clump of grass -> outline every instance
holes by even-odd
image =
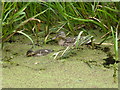
[[[75,43],[74,41],[73,45],[69,46],[67,46],[64,50],[56,52],[55,54],[54,52],[54,59],[59,58],[63,58],[68,57],[71,52],[76,49],[81,48],[79,47],[89,41],[93,42],[93,40],[90,40],[94,37],[89,35],[87,37],[86,35],[83,39],[82,36],[83,31],[80,31],[80,32],[77,37]]]
[[[59,51],[53,54],[54,58],[54,59],[58,59],[67,58],[69,56],[71,48],[72,47],[68,46],[63,50]]]
[[[77,48],[82,45],[84,44],[91,43],[89,42],[93,43],[93,36],[88,35],[83,37],[82,36],[83,31],[81,31],[77,37],[77,38],[74,44],[76,48]],[[93,46],[93,45],[92,44],[92,46]]]
[[[79,44],[81,36],[83,32],[82,30],[78,35],[76,40],[74,44],[76,48],[78,48],[80,43]]]
[[[34,47],[34,42],[30,36],[24,32],[24,29],[26,29],[22,26],[26,26],[24,25],[31,21],[38,21],[36,22],[41,23],[41,20],[35,18],[42,14],[46,12],[48,9],[41,11],[43,12],[38,13],[33,16],[32,16],[29,18],[23,21],[22,19],[26,17],[25,9],[31,4],[30,2],[26,4],[26,3],[22,5],[24,7],[22,7],[15,12],[16,7],[13,6],[17,6],[17,3],[4,3],[3,1],[3,3],[2,7],[3,5],[2,20],[3,34],[1,38],[2,38],[2,41],[3,43],[13,36],[15,33],[19,33],[25,36],[32,42],[32,43]],[[12,15],[9,14],[13,13],[14,12],[16,13]],[[5,28],[9,26],[10,27],[9,29]],[[23,30],[20,29],[24,28],[23,29]],[[19,22],[20,24],[17,23]],[[8,11],[5,11],[6,10]],[[16,25],[13,25],[14,24]]]
[[[65,23],[64,28],[69,31],[72,35],[77,35],[77,31],[78,27],[76,26],[80,26],[83,25],[89,29],[90,28],[92,28],[91,24],[99,26],[102,30],[103,32],[107,32],[110,30],[110,26],[112,25],[116,25],[117,22],[118,24],[119,18],[116,16],[118,16],[120,11],[119,8],[119,2],[117,3],[107,2],[109,3],[97,2],[89,2],[91,3],[83,2],[66,2],[68,3],[62,2],[48,2],[30,3],[32,2],[26,3],[27,2],[22,3],[18,2],[20,3],[14,2],[15,3],[9,2],[2,2],[2,19],[3,33],[2,37],[3,41],[5,41],[9,39],[10,37],[14,35],[13,31],[17,29],[21,30],[19,29],[26,27],[26,28],[31,29],[35,26],[36,23],[35,22],[32,22],[28,23],[29,20],[30,22],[32,17],[33,18],[35,19],[32,21],[35,21],[36,16],[37,18],[38,19],[44,21],[45,27],[45,29],[41,31],[44,32],[46,37],[45,38],[45,44],[51,31],[51,26],[55,26],[57,24],[61,23]],[[26,23],[28,24],[26,26],[25,23]],[[76,29],[73,28],[76,27]],[[9,29],[9,30],[7,29],[8,27]],[[58,27],[57,25],[56,28]]]

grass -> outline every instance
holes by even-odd
[[[74,30],[74,27],[78,25],[80,25],[79,26],[84,24],[87,28],[91,27],[92,28],[90,25],[92,22],[95,26],[96,25],[101,28],[104,32],[106,32],[110,30],[111,25],[115,25],[119,20],[117,17],[118,13],[120,12],[117,3],[104,3],[94,2],[89,3],[81,2],[66,2],[68,3],[60,2],[47,2],[25,3],[27,2],[23,3],[19,2],[20,3],[14,2],[15,3],[9,2],[3,2],[2,5],[2,25],[5,30],[3,31],[3,35],[2,37],[3,39],[9,36],[14,30],[26,28],[31,29],[38,23],[34,22],[27,22],[32,18],[36,18],[42,21],[44,21],[45,25],[45,33],[46,37],[49,33],[52,24],[52,26],[56,24],[63,23],[67,23],[63,26],[67,29],[74,35],[78,35],[78,34],[77,30]],[[23,26],[27,23],[27,24],[24,28]],[[7,27],[9,27],[9,30],[7,30]],[[107,23],[106,21],[107,19]],[[41,13],[43,14],[40,14]],[[21,24],[18,24],[19,23]],[[16,26],[13,26],[14,25]]]
[[[8,39],[12,37],[15,33],[19,33],[22,34],[28,38],[32,43],[34,46],[34,43],[32,39],[33,38],[29,38],[31,37],[23,32],[24,30],[25,29],[21,30],[20,31],[21,27],[22,27],[27,23],[31,21],[38,21],[40,23],[42,22],[38,19],[35,19],[36,17],[46,12],[48,9],[45,10],[27,19],[23,21],[19,22],[21,24],[16,24],[18,20],[19,21],[23,18],[25,17],[25,13],[24,10],[28,7],[26,6],[30,5],[30,3],[26,3],[28,4],[22,5],[24,6],[13,15],[14,16],[8,15],[12,13],[10,12],[16,8],[14,8],[10,9],[10,5],[9,7],[6,8],[11,10],[7,11],[9,12],[6,11],[2,13],[8,12],[4,15],[3,14],[2,27],[3,27],[7,26],[6,27],[4,31],[3,29],[3,35],[2,36],[3,42],[7,41]],[[11,6],[13,6],[17,4],[18,3],[13,3]],[[12,28],[6,29],[8,26],[8,25]],[[3,1],[3,3],[3,7],[6,7],[6,3],[5,6]],[[14,23],[15,25],[15,27],[11,27],[13,26]],[[8,2],[7,4],[9,4]],[[11,21],[8,21],[9,20]]]
[[[112,34],[114,45],[114,49],[115,57],[114,57],[117,62],[118,60],[118,34],[117,36],[118,32],[118,28],[117,27],[115,32],[113,31],[113,27],[111,27]],[[114,82],[116,82],[116,78],[117,74],[116,76],[117,72],[116,74],[117,68],[116,61],[114,64],[114,72],[113,76],[114,78]]]
[[[118,18],[120,11],[119,5],[120,2],[115,2],[117,3],[111,2],[106,2],[108,3],[100,2],[88,2],[90,3],[84,2],[32,2],[34,3],[28,2],[23,2],[25,3],[17,2],[2,2],[2,15],[1,13],[2,19],[1,18],[2,25],[2,29],[3,29],[1,38],[3,43],[8,40],[17,33],[23,34],[25,36],[34,44],[35,43],[27,32],[26,29],[30,32],[34,29],[34,31],[32,32],[38,39],[38,33],[43,32],[44,32],[44,42],[45,44],[50,40],[49,37],[52,34],[50,33],[55,33],[63,29],[65,31],[74,36],[78,35],[78,38],[81,38],[79,37],[80,35],[79,30],[83,30],[83,28],[86,32],[90,29],[92,29],[100,27],[101,31],[105,33],[107,33],[111,31],[111,25],[114,29],[115,27],[113,26],[116,26],[120,19]],[[41,28],[42,22],[44,26],[43,27],[45,28]],[[78,47],[78,44],[76,40],[76,47]],[[101,43],[105,41],[107,37],[107,35],[104,40]],[[83,25],[85,27],[80,27]]]
[[[93,36],[87,35],[88,36],[84,36],[84,38],[82,37],[83,31],[80,31],[80,32],[77,37],[74,43],[72,44],[74,45],[70,45],[69,47],[69,45],[64,49],[53,54],[54,58],[54,59],[58,59],[65,58],[69,57],[69,56],[73,50],[74,51],[76,49],[78,49],[83,45],[90,41],[92,44],[93,42],[92,38],[93,40]]]
[[[118,44],[117,33],[119,29],[119,24],[118,24],[120,20],[119,15],[120,17],[120,2],[72,2],[2,2],[1,14],[1,18],[0,20],[2,24],[2,34],[0,37],[0,39],[3,45],[4,45],[5,42],[10,40],[16,33],[19,33],[25,36],[32,42],[33,46],[36,42],[32,39],[29,33],[31,33],[37,37],[37,42],[39,37],[39,33],[43,32],[42,36],[44,36],[44,44],[45,44],[50,41],[49,36],[53,33],[63,30],[67,32],[67,35],[76,36],[78,36],[76,41],[75,43],[75,47],[77,48],[85,42],[87,38],[88,39],[93,39],[93,37],[91,36],[86,36],[86,38],[81,43],[80,41],[81,33],[82,35],[84,29],[87,32],[92,29],[95,29],[100,31],[104,33],[105,34],[104,39],[100,44],[101,44],[108,39],[111,34],[110,34],[112,31],[112,36],[114,45],[115,59],[117,62],[118,58]],[[55,57],[53,58],[57,58],[58,55],[61,54],[61,57],[65,55],[70,49],[71,51],[71,47],[68,47],[64,50],[56,53]],[[116,65],[115,65],[114,76],[116,76]]]

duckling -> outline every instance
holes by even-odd
[[[26,54],[27,57],[34,56],[43,56],[48,54],[54,51],[55,50],[45,49],[42,49],[34,51],[32,50],[28,50]]]
[[[57,34],[59,35],[56,35],[53,39],[53,40],[57,40],[58,41],[58,45],[63,46],[69,46],[74,45],[75,41],[76,41],[77,37],[66,37],[66,36],[65,32],[62,31]],[[90,44],[91,42],[91,40],[87,38],[85,37],[87,36],[81,36],[80,40],[83,41],[85,41],[84,44]],[[87,39],[89,40],[86,40]]]
[[[72,43],[73,44],[74,43],[76,39],[71,37],[66,37],[66,36],[65,32],[62,31],[57,34],[59,35],[57,35],[52,39],[58,41],[58,45],[63,46],[67,46],[71,44]]]

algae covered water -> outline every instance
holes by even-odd
[[[26,54],[27,50],[31,48],[31,45],[25,44],[27,41],[23,42],[16,42],[12,43],[6,42],[6,43],[3,50],[3,61],[4,59],[3,68],[3,80],[2,84],[3,88],[116,88],[118,87],[118,83],[114,83],[113,77],[113,73],[114,71],[112,67],[110,68],[105,68],[103,64],[105,61],[103,60],[107,58],[107,54],[101,50],[97,49],[92,49],[86,46],[83,46],[82,49],[81,49],[77,51],[71,56],[68,57],[70,58],[65,58],[58,60],[57,60],[53,58],[53,54],[59,50],[64,49],[64,47],[56,45],[47,44],[47,45],[40,46],[36,46],[35,50],[42,49],[46,49],[44,48],[50,49],[54,49],[54,52],[51,53],[45,56],[37,57],[26,57]]]

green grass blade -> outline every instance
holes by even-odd
[[[105,8],[111,11],[116,12],[120,12],[119,10],[113,9],[109,7],[105,6],[104,8]]]
[[[91,22],[97,25],[103,29],[105,32],[106,30],[106,29],[102,23],[89,19],[85,19],[77,18],[71,16],[65,13],[64,14],[64,15],[78,21],[89,22]]]
[[[107,12],[103,10],[99,9],[97,9],[97,10],[106,14],[110,17],[116,22],[118,23],[119,21],[110,14]]]
[[[7,17],[13,9],[13,8],[7,12],[2,21],[4,22],[5,21]]]
[[[112,34],[114,45],[115,58],[115,60],[118,60],[118,40],[117,33],[117,29],[114,35],[114,32],[113,27],[111,27]]]
[[[30,3],[31,2],[28,3],[22,7],[19,11],[12,16],[11,15],[11,19],[13,18],[17,18],[20,14],[21,16],[21,14],[27,7]]]
[[[20,20],[24,18],[25,16],[25,12],[21,12],[23,13],[19,14],[23,16],[16,18],[13,22],[19,21]]]
[[[80,41],[79,45],[83,45],[84,44],[93,38],[93,36],[88,36],[90,35],[86,36],[83,40]]]
[[[34,45],[34,42],[30,36],[21,31],[17,31],[17,33],[19,33],[25,36],[30,40],[33,45]]]
[[[18,25],[16,26],[15,30],[27,23],[27,22],[31,20],[31,18],[34,18],[46,12],[48,9],[45,10],[41,12],[36,15],[35,15],[28,19],[22,22]]]
[[[76,40],[74,44],[76,48],[78,48],[81,36],[83,32],[84,31],[80,31],[79,35],[78,35]]]
[[[63,57],[65,54],[70,48],[70,46],[68,46],[63,52],[60,57]]]

